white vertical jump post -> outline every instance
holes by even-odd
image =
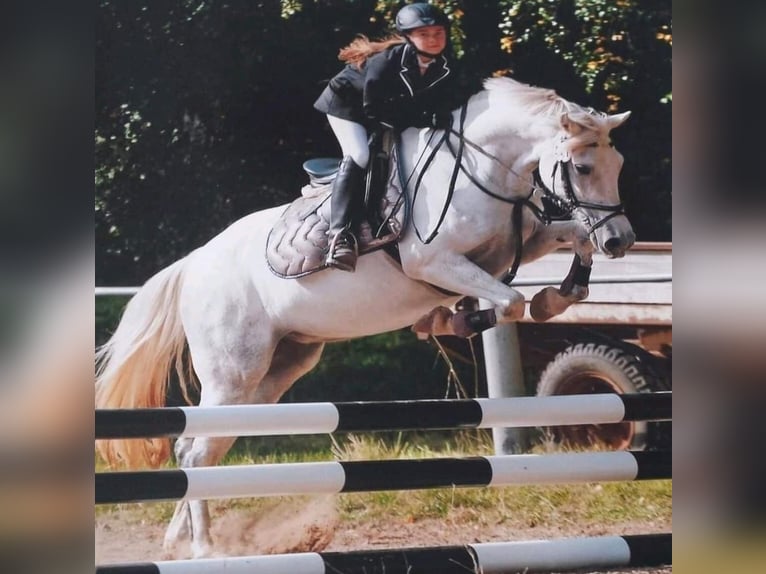
[[[513,323],[504,323],[482,332],[482,340],[485,363],[485,368],[489,398],[519,397],[526,395],[521,359],[521,355],[517,325]],[[507,428],[497,427],[492,429],[495,455],[514,454],[526,451],[529,445],[528,440],[529,434],[527,428]],[[480,298],[480,309],[486,309],[491,307],[490,302]]]

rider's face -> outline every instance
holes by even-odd
[[[416,48],[420,51],[429,54],[438,55],[446,48],[447,40],[446,29],[442,26],[425,26],[414,30],[409,34],[409,38]]]

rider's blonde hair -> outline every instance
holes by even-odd
[[[338,59],[348,64],[355,65],[359,70],[363,67],[366,61],[370,56],[383,51],[394,45],[401,44],[406,41],[404,37],[399,35],[390,35],[378,40],[371,40],[367,37],[363,35],[359,35],[350,44],[340,50]]]

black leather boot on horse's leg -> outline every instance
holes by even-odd
[[[357,223],[359,208],[363,198],[361,187],[365,173],[364,168],[359,167],[350,156],[346,156],[341,163],[337,176],[334,182],[331,197],[331,210],[329,234],[329,245],[326,265],[340,270],[354,272],[358,255],[358,245],[357,240],[352,231]]]

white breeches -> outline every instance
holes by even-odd
[[[327,114],[327,118],[331,127],[337,138],[342,150],[343,156],[351,156],[354,162],[361,168],[366,168],[369,160],[368,135],[365,127],[358,123]]]

